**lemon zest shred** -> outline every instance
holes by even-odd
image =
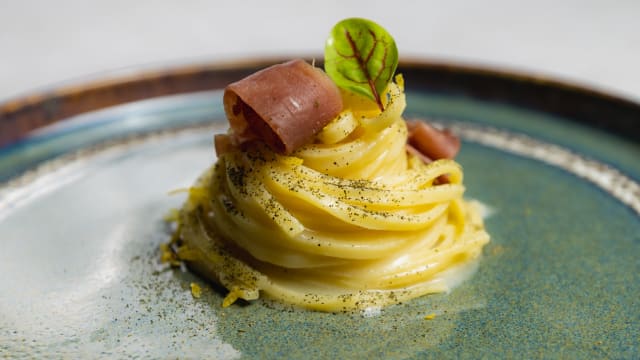
[[[236,286],[232,286],[231,289],[224,299],[222,303],[222,307],[225,308],[229,307],[231,305],[236,302],[236,301],[242,294],[241,290]]]
[[[400,73],[398,73],[395,77],[394,79],[396,84],[397,84],[401,91],[404,91],[404,86],[405,84],[403,75]]]
[[[168,195],[176,195],[182,193],[188,193],[190,188],[179,188],[172,190],[168,192]]]
[[[191,293],[193,297],[194,298],[198,299],[201,297],[202,291],[201,287],[196,283],[192,282],[190,284]]]

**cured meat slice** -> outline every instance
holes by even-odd
[[[228,86],[225,90],[223,101],[225,110],[232,130],[232,138],[237,145],[257,138],[262,140],[276,152],[289,154],[308,142],[342,110],[342,100],[338,88],[323,71],[310,65],[303,60],[298,59],[264,69]]]
[[[460,148],[460,141],[457,137],[447,130],[439,130],[424,122],[415,120],[411,121],[407,121],[407,126],[409,131],[408,144],[414,149],[428,159],[434,160],[443,159],[454,159]]]

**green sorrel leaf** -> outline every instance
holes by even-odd
[[[393,76],[398,64],[398,51],[394,40],[386,30],[377,24],[369,20],[358,18],[350,18],[341,21],[334,26],[326,42],[325,51],[325,71],[339,87],[367,97],[376,102],[380,110],[384,110],[382,102],[381,95]]]

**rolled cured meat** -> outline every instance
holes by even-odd
[[[460,141],[457,137],[447,130],[439,130],[424,122],[423,121],[407,121],[407,127],[409,131],[408,144],[422,155],[423,161],[425,157],[430,160],[447,159],[454,159],[460,148]]]
[[[225,111],[232,130],[232,138],[238,145],[253,139],[261,139],[275,151],[280,153],[289,154],[308,142],[342,110],[342,100],[338,88],[323,71],[310,65],[303,60],[298,59],[281,64],[275,65],[260,71],[226,87],[223,99]]]

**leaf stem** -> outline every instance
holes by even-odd
[[[375,99],[375,101],[381,111],[384,111],[384,107],[381,100],[380,96],[377,91],[373,80],[370,75],[368,69],[367,71],[366,65],[349,31],[345,30],[345,34],[350,46],[353,50],[354,56],[366,77],[370,88]]]

